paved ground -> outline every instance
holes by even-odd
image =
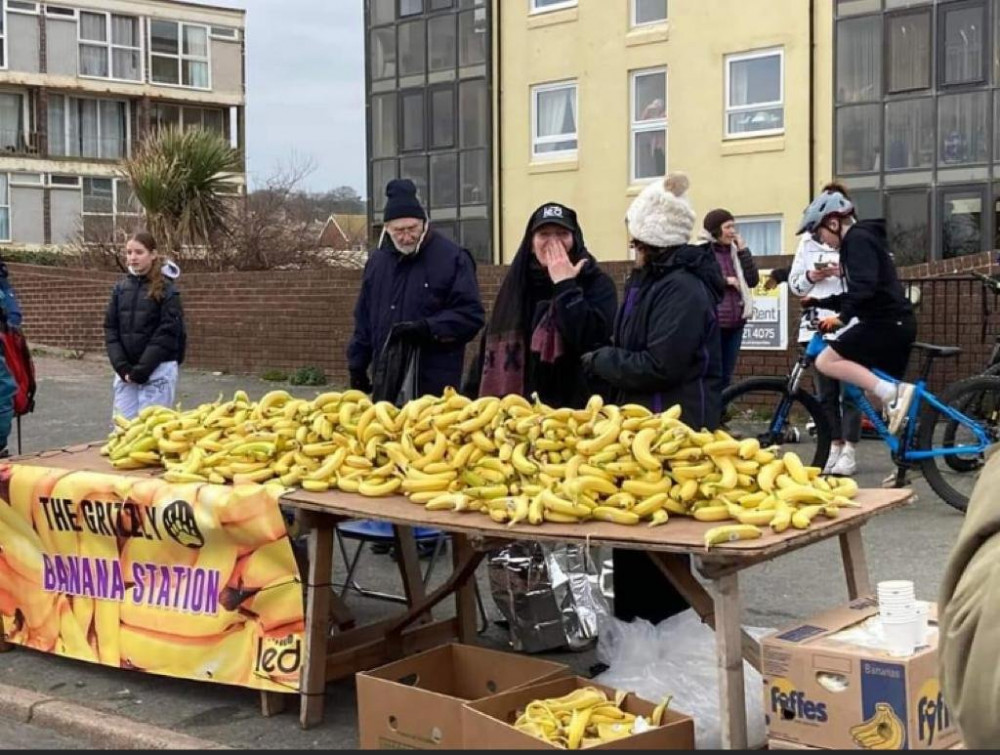
[[[325,723],[317,729],[302,732],[291,713],[268,721],[257,714],[257,697],[253,692],[123,672],[19,650],[0,656],[0,682],[34,690],[239,748],[347,749],[356,747],[356,715],[353,682],[338,683],[328,688]],[[935,498],[920,478],[914,483],[919,500],[907,509],[876,519],[864,532],[873,579],[913,578],[920,598],[935,599],[947,557],[963,518]],[[111,402],[110,371],[100,359],[70,360],[42,357],[37,360],[40,383],[37,411],[23,422],[24,451],[62,447],[99,438],[107,432]],[[812,547],[748,572],[742,581],[745,623],[761,627],[777,627],[846,600],[847,595],[837,546],[829,543]],[[179,400],[189,407],[243,387],[254,397],[275,386],[252,378],[185,371],[182,376]],[[358,579],[367,586],[399,590],[395,567],[387,557],[367,554]],[[868,442],[860,454],[862,486],[875,487],[890,468],[881,444]],[[394,609],[381,602],[351,599],[360,620],[382,616]],[[593,662],[593,652],[553,655],[584,673]],[[494,625],[483,638],[485,644],[503,647],[504,633]],[[486,595],[487,605],[493,619],[499,615]],[[304,396],[314,395],[315,389],[297,391]]]
[[[52,733],[41,727],[23,723],[4,720],[0,724],[1,733],[0,738],[0,751],[11,750],[63,750],[88,749],[88,744],[72,738]]]

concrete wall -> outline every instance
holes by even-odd
[[[241,94],[243,90],[242,63],[242,43],[211,40],[211,72],[213,93]]]
[[[11,198],[11,237],[14,242],[26,244],[44,244],[44,208],[43,203],[44,191],[42,187],[32,188],[15,186],[10,188]]]
[[[628,1],[580,2],[578,7],[531,16],[528,1],[500,3],[501,66],[500,123],[502,136],[499,216],[503,223],[503,261],[509,261],[518,244],[528,213],[544,201],[559,200],[578,209],[592,251],[602,259],[625,259],[627,252],[623,214],[641,187],[630,183],[630,71],[666,66],[668,73],[667,169],[688,172],[692,182],[691,200],[700,217],[712,207],[725,206],[738,216],[775,215],[783,216],[785,252],[794,252],[794,232],[800,213],[810,198],[809,91],[809,3],[801,0],[670,2],[668,24],[631,30]],[[736,139],[725,139],[725,55],[779,47],[784,49],[784,135]],[[578,158],[558,162],[533,162],[531,151],[531,86],[575,78],[578,88]],[[815,184],[831,177],[832,12],[829,1],[817,4],[817,79]]]
[[[34,16],[8,12],[7,19],[9,25],[7,44],[9,52],[8,70],[22,72],[37,73],[39,69],[40,34],[39,25],[39,16]]]
[[[52,75],[76,76],[78,72],[78,30],[76,21],[59,19],[48,17],[46,21],[47,47],[47,72]]]
[[[53,188],[50,192],[51,201],[52,233],[51,243],[56,245],[72,243],[78,239],[81,229],[82,197],[81,189],[57,189]]]

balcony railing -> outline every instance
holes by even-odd
[[[27,132],[21,129],[8,129],[0,128],[0,155],[34,155],[39,154],[37,132]]]

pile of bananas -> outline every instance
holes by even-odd
[[[617,692],[615,700],[610,700],[604,692],[594,687],[579,688],[563,697],[530,702],[514,724],[516,729],[561,748],[572,750],[590,747],[625,738],[659,726],[670,702],[669,698],[656,707],[648,720],[622,710],[621,706],[627,693]]]
[[[876,714],[870,719],[862,724],[852,727],[850,731],[852,737],[859,748],[871,750],[896,750],[901,749],[905,738],[905,725],[896,714],[891,705],[884,703],[876,703]]]
[[[500,524],[574,523],[595,520],[630,525],[662,526],[673,514],[721,524],[706,533],[706,546],[760,536],[762,525],[780,533],[789,527],[805,529],[817,515],[836,516],[840,506],[851,506],[857,488],[853,481],[820,477],[820,469],[805,467],[793,452],[779,457],[776,448],[762,449],[756,439],[736,440],[723,431],[696,431],[681,421],[679,406],[657,415],[638,405],[608,406],[596,395],[583,410],[555,409],[516,395],[471,400],[450,390],[440,397],[424,396],[399,409],[387,402],[373,403],[361,392],[325,393],[312,400],[295,399],[285,391],[272,391],[255,404],[240,390],[230,401],[210,403],[186,412],[157,407],[144,410],[135,421],[120,420],[103,452],[119,470],[162,464],[168,482],[279,482],[317,492],[333,489],[375,497],[402,493],[431,510],[481,512]]]

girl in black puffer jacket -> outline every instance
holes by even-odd
[[[115,372],[114,385],[114,412],[130,419],[135,418],[144,407],[156,405],[170,407],[174,406],[179,363],[184,359],[185,333],[180,295],[173,281],[179,276],[179,269],[172,262],[166,262],[157,254],[155,241],[149,233],[134,234],[127,245],[125,254],[130,274],[115,284],[106,313],[104,328],[108,357]]]

